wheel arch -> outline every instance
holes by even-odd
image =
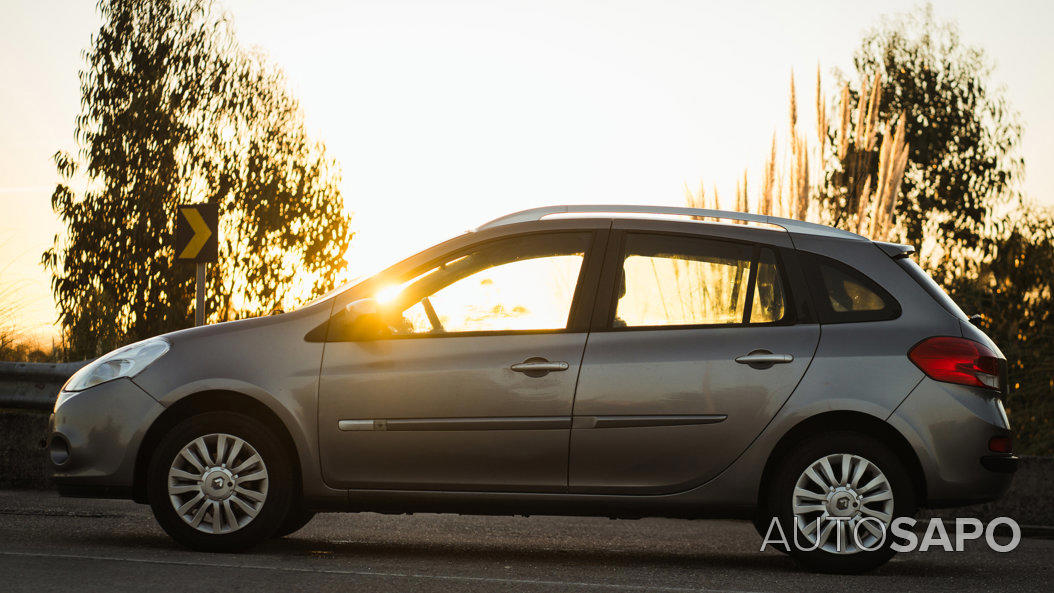
[[[926,481],[925,474],[918,456],[909,442],[896,428],[881,419],[867,413],[851,411],[832,411],[815,415],[803,420],[794,426],[783,435],[773,448],[768,457],[759,482],[757,496],[757,517],[762,518],[767,516],[766,499],[769,486],[776,469],[797,443],[807,438],[824,432],[845,431],[856,431],[874,437],[890,447],[904,465],[911,479],[919,501],[926,500]]]
[[[133,477],[133,500],[140,503],[147,503],[147,473],[154,451],[164,436],[170,429],[183,420],[204,412],[229,411],[249,416],[262,423],[276,435],[289,452],[295,474],[295,483],[302,488],[302,472],[300,455],[292,435],[285,424],[274,411],[258,399],[240,392],[228,390],[210,390],[195,393],[184,397],[167,407],[146,432],[137,452]]]

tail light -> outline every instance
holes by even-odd
[[[1002,359],[987,346],[968,339],[957,337],[931,337],[914,346],[908,354],[909,359],[933,380],[971,386],[1001,390],[1001,377]]]
[[[989,441],[988,447],[990,451],[998,453],[1012,453],[1012,442],[1010,437],[1006,436],[994,436]]]

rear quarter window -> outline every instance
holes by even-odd
[[[889,320],[900,316],[901,309],[896,300],[884,289],[860,271],[839,261],[815,254],[803,253],[804,270],[818,314],[821,323],[845,323]]]

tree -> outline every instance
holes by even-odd
[[[1007,359],[1010,390],[1006,404],[1015,434],[1017,449],[1025,454],[1054,454],[1054,275],[1054,220],[1049,213],[1034,209],[1022,209],[996,223],[991,231],[989,253],[984,259],[963,261],[957,273],[947,281],[946,288],[963,310],[981,314],[981,328],[1000,346]]]
[[[878,118],[893,122],[904,112],[909,143],[908,164],[895,214],[908,242],[920,244],[931,222],[934,235],[942,241],[973,243],[980,239],[981,227],[999,201],[1011,196],[1024,164],[1017,154],[1022,128],[1000,88],[993,86],[990,76],[992,68],[983,50],[963,43],[954,24],[935,22],[931,5],[913,13],[887,18],[867,33],[853,59],[858,81],[870,81],[879,75],[883,83]],[[856,81],[849,82],[851,99],[855,104],[862,89]]]
[[[124,343],[188,326],[192,320],[193,274],[190,266],[175,263],[172,241],[175,204],[193,202],[216,203],[221,214],[219,264],[209,268],[210,320],[225,320],[269,312],[334,286],[345,265],[343,256],[352,237],[339,188],[339,167],[306,132],[298,103],[288,94],[283,76],[260,55],[240,49],[226,19],[209,0],[101,0],[98,5],[103,23],[85,54],[86,67],[80,72],[83,108],[75,123],[76,156],[61,151],[54,156],[60,178],[51,202],[67,229],[43,255],[42,262],[53,274],[53,289],[72,356],[94,355]],[[74,180],[85,189],[74,192]]]
[[[255,54],[237,65],[235,72],[234,100],[242,108],[236,115],[211,127],[219,137],[214,139],[223,158],[220,166],[208,169],[209,200],[221,204],[223,237],[219,250],[222,264],[210,278],[210,311],[216,311],[214,318],[222,321],[281,309],[301,297],[320,294],[332,288],[345,263],[344,256],[351,238],[339,188],[339,168],[325,156],[325,147],[307,137],[300,108],[285,90],[284,75]],[[240,196],[253,196],[245,201]]]
[[[980,326],[1003,350],[1008,362],[1010,387],[1006,402],[1019,453],[1048,454],[1054,452],[1054,281],[1054,217],[1026,201],[1016,188],[1025,163],[1016,155],[1021,129],[1001,90],[990,86],[990,68],[981,49],[963,46],[953,25],[935,23],[930,8],[915,14],[888,19],[867,34],[855,58],[855,80],[848,82],[843,74],[834,122],[828,120],[828,103],[818,71],[816,89],[817,142],[809,143],[797,127],[797,93],[791,76],[788,144],[780,160],[774,135],[755,206],[757,212],[819,221],[860,233],[877,240],[907,240],[920,247],[920,261],[966,312],[981,314]],[[745,173],[742,185],[737,184],[735,208],[746,212],[750,206]],[[688,191],[688,203],[705,207],[710,203],[700,188],[698,195]],[[814,185],[810,170],[820,170]],[[715,190],[711,201],[719,206]]]

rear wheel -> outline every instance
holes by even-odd
[[[176,541],[195,550],[231,552],[242,550],[262,542],[276,532],[289,512],[296,491],[290,456],[275,435],[264,425],[251,417],[229,412],[208,412],[186,419],[169,431],[154,452],[148,475],[148,497],[157,522]]]
[[[896,517],[914,515],[916,508],[914,488],[904,465],[893,451],[872,437],[851,432],[836,432],[816,436],[798,444],[795,451],[784,460],[774,477],[767,507],[774,512],[790,545],[789,553],[798,561],[815,570],[836,573],[860,573],[876,568],[889,560],[894,553],[888,527]]]

